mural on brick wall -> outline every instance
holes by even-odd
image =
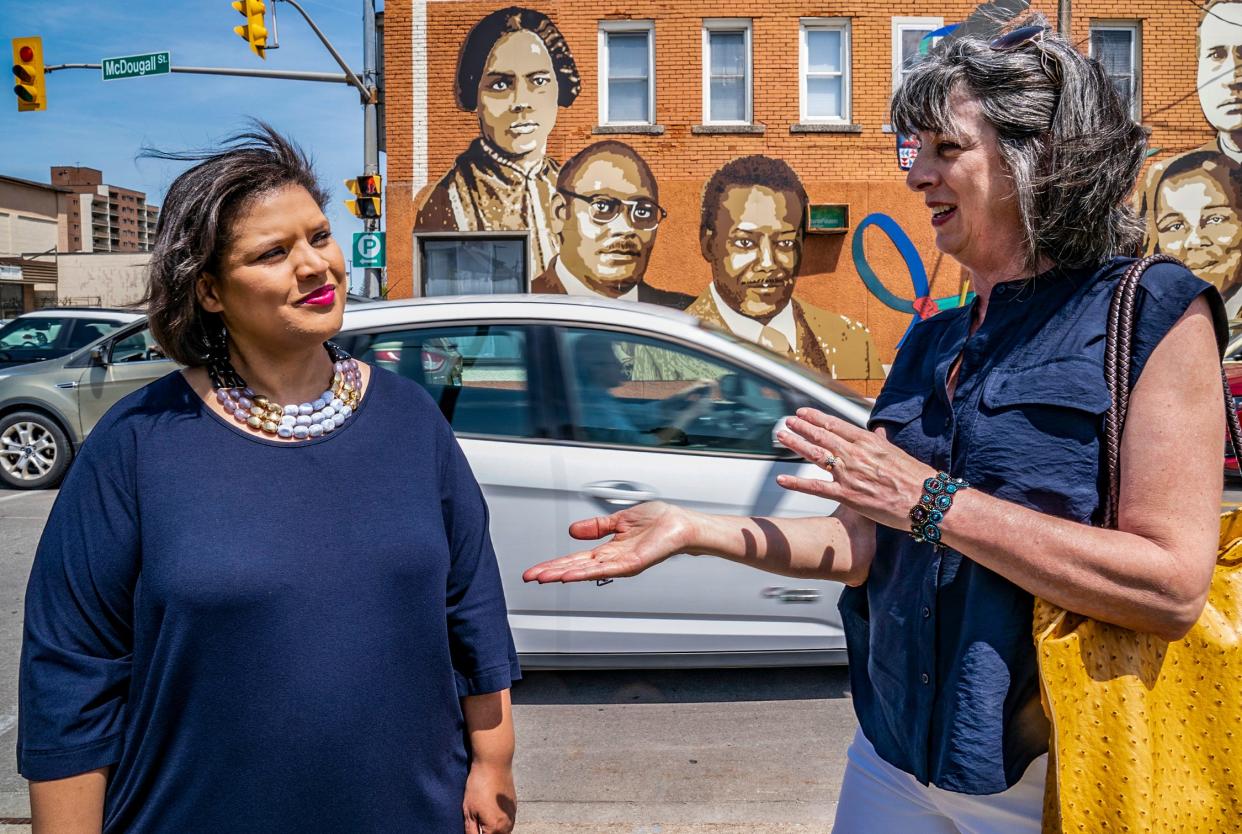
[[[1242,1],[1207,2],[1197,31],[1198,56],[1197,91],[1204,116],[1218,135],[1201,147],[1157,160],[1149,169],[1138,200],[1147,226],[1146,252],[1162,252],[1180,258],[1196,275],[1221,289],[1229,316],[1237,319],[1242,310],[1242,174]]]
[[[473,24],[458,50],[454,90],[456,107],[477,117],[478,131],[426,196],[414,221],[417,232],[530,232],[527,271],[530,292],[593,295],[655,303],[684,310],[833,377],[852,380],[883,380],[884,367],[866,326],[836,311],[818,308],[797,297],[807,235],[808,195],[799,176],[786,160],[754,154],[727,161],[703,183],[698,230],[699,252],[711,278],[697,293],[677,292],[650,284],[647,271],[668,211],[660,204],[660,187],[652,167],[630,143],[614,140],[592,142],[560,163],[546,151],[561,108],[572,107],[584,83],[569,43],[553,21],[539,10],[510,6],[487,14]],[[927,272],[913,244],[892,217],[869,215],[854,231],[851,256],[867,290],[884,305],[918,319],[963,302],[962,294],[931,299]],[[910,275],[881,279],[866,261],[863,232],[877,226],[896,247]],[[695,369],[651,367],[652,378],[684,378]],[[904,298],[884,285],[909,280],[914,298]],[[956,27],[947,27],[933,34],[944,36]]]

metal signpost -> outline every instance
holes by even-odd
[[[103,81],[141,77],[170,73],[171,69],[170,53],[166,51],[141,55],[128,56],[102,59],[101,63],[102,77]]]

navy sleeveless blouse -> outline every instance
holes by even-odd
[[[1119,257],[1096,269],[1054,270],[1030,280],[1004,283],[993,288],[984,322],[971,336],[972,305],[947,311],[916,325],[900,350],[871,416],[871,426],[884,426],[891,441],[916,458],[971,483],[975,489],[1034,510],[1086,524],[1098,523],[1101,496],[1103,416],[1111,402],[1102,370],[1107,312],[1116,280],[1133,260]],[[864,733],[885,760],[927,784],[966,794],[994,794],[1016,784],[1032,761],[1048,750],[1049,727],[1041,708],[1032,634],[1033,595],[949,548],[937,553],[900,530],[879,526],[875,559],[865,584],[844,590],[839,603],[848,643],[853,700]],[[1145,272],[1139,289],[1132,383],[1156,346],[1197,296],[1206,295],[1213,309],[1222,346],[1226,319],[1218,292],[1178,264],[1158,264]],[[956,391],[950,403],[945,385],[951,367],[961,355]]]

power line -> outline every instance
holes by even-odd
[[[1210,15],[1230,25],[1242,26],[1242,24],[1225,18],[1213,11],[1207,6],[1195,0],[1183,0],[1208,15]]]

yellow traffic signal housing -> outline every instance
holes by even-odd
[[[263,0],[235,0],[231,5],[235,10],[246,18],[246,24],[234,27],[234,32],[249,44],[252,51],[264,60],[268,33],[265,21],[266,6]]]
[[[354,216],[364,219],[376,219],[381,216],[382,208],[382,175],[374,174],[361,176],[345,180],[345,184],[356,199],[343,201]]]
[[[47,103],[43,54],[40,37],[12,38],[14,86],[19,111],[45,111]]]

